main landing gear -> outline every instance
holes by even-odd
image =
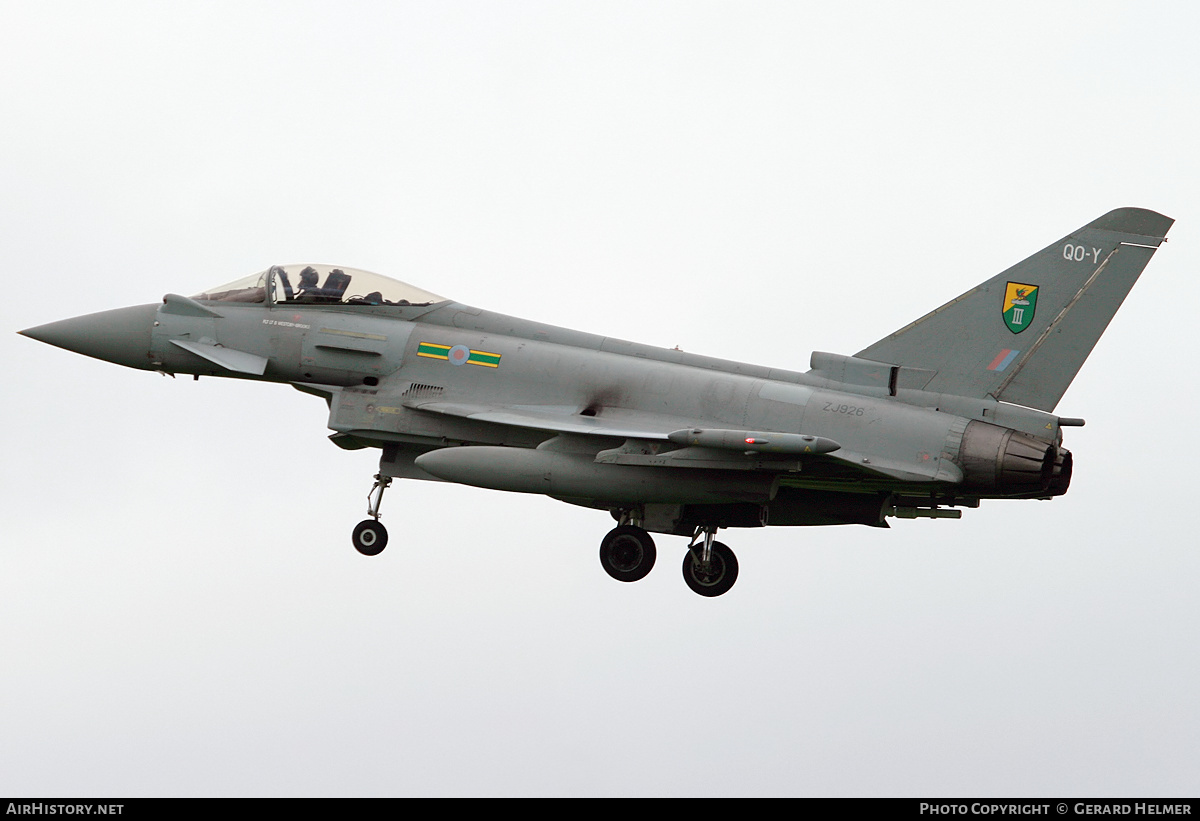
[[[601,542],[600,551],[600,560],[603,568],[612,578],[625,582],[632,582],[644,578],[652,569],[656,559],[656,550],[654,542],[649,533],[640,527],[629,524],[622,524],[610,531]]]
[[[720,596],[729,590],[737,580],[738,566],[735,554],[729,547],[722,543],[714,541],[717,527],[698,528],[684,557],[682,569],[685,582],[692,590],[702,596],[711,597]]]
[[[379,555],[387,545],[388,539],[387,529],[379,522],[380,515],[379,510],[384,490],[391,485],[391,477],[375,474],[375,483],[368,495],[369,502],[368,515],[372,517],[361,522],[353,529],[352,540],[355,549],[364,555],[371,556]]]
[[[684,557],[682,570],[685,582],[690,589],[702,596],[713,597],[722,595],[734,586],[738,573],[738,563],[733,551],[725,544],[715,541],[716,526],[698,527]],[[600,559],[602,567],[614,579],[624,582],[636,581],[645,577],[653,567],[656,557],[656,548],[650,534],[640,526],[640,522],[627,515],[622,515],[620,524],[606,535],[600,544]]]

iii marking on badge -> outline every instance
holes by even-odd
[[[1009,281],[1007,286],[1002,306],[1002,315],[1006,325],[1014,334],[1021,333],[1032,323],[1035,311],[1039,286],[1013,282]]]

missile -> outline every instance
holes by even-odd
[[[689,468],[648,467],[597,463],[591,455],[548,450],[490,446],[464,446],[438,449],[418,456],[414,462],[419,468],[443,480],[485,488],[515,492],[544,494],[559,498],[593,499],[613,503],[685,503],[766,502],[774,496],[777,485],[776,477],[754,472],[739,472]]]
[[[674,431],[668,434],[668,439],[675,444],[744,451],[787,454],[825,454],[840,449],[840,444],[828,438],[794,433],[770,432],[757,432],[740,430],[695,428]]]

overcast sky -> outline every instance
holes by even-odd
[[[446,2],[0,3],[0,236],[10,289],[0,308],[4,385],[0,438],[0,795],[848,795],[1195,796],[1200,790],[1200,567],[1195,526],[1198,165],[1199,14],[1186,2],[978,3]],[[596,558],[608,516],[540,497],[400,481],[383,500],[392,543],[374,560],[353,551],[348,533],[363,516],[378,454],[330,445],[323,402],[280,385],[166,378],[70,354],[13,333],[55,319],[200,291],[277,263],[326,262],[374,270],[482,308],[687,351],[804,370],[812,349],[852,353],[1113,208],[1145,206],[1179,220],[1057,411],[1089,422],[1066,433],[1077,467],[1069,495],[1050,502],[991,502],[957,520],[892,520],[893,526],[723,531],[742,567],[737,587],[719,600],[694,596],[679,577],[685,539],[660,536],[657,569],[637,585],[610,580]]]

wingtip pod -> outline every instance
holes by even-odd
[[[1161,241],[1174,223],[1174,219],[1147,209],[1132,207],[1124,207],[1111,211],[1088,224],[1084,229],[1091,229],[1138,235],[1149,238],[1155,238]]]

